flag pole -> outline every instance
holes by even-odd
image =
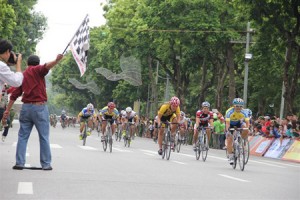
[[[80,28],[82,24],[86,19],[88,17],[88,13],[82,22],[81,22],[79,27],[78,28],[70,41],[64,50],[62,54],[64,54],[69,46],[70,46],[70,44],[74,38],[76,34]]]

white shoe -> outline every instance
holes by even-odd
[[[2,142],[6,142],[5,141],[6,136],[2,136]]]
[[[228,161],[230,165],[233,165],[234,161],[234,159],[233,154],[229,154],[228,157]]]

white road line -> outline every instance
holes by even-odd
[[[99,149],[93,147],[87,146],[82,146],[78,145],[78,147],[82,148],[80,149],[89,150],[94,150],[95,151]]]
[[[33,194],[33,187],[32,182],[19,182],[18,185],[18,189],[17,194]]]
[[[250,182],[250,181],[242,179],[237,178],[230,176],[222,174],[217,174],[226,178],[227,178],[238,181],[243,182]]]
[[[252,160],[249,159],[249,163],[254,162],[255,163],[262,164],[275,167],[280,168],[285,168],[287,167],[280,166],[273,164],[263,162]]]
[[[56,144],[50,144],[50,148],[62,148],[60,145]]]
[[[172,160],[172,162],[179,164],[186,165],[187,165],[187,164],[183,162],[175,161]]]
[[[151,156],[156,156],[154,154],[148,153],[143,153],[146,155]]]
[[[187,154],[179,153],[178,154],[178,155],[182,155],[188,157],[195,157],[195,156]]]
[[[158,154],[156,153],[158,152],[149,150],[139,149],[139,150],[141,151],[154,154]]]
[[[116,150],[120,152],[133,152],[129,150],[124,150],[117,148],[113,147],[113,150]]]
[[[263,162],[271,163],[275,164],[276,166],[276,164],[281,165],[292,167],[299,168],[300,166],[300,165],[289,164],[285,163],[281,163],[267,160],[266,160]],[[250,162],[252,161],[251,159]]]

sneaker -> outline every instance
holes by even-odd
[[[79,137],[80,140],[84,139],[83,138],[82,134],[80,134]]]
[[[197,149],[196,144],[193,144],[193,150],[196,151]]]
[[[23,168],[25,167],[16,165],[12,167],[12,169],[17,170],[23,170]]]
[[[50,166],[46,167],[41,168],[46,171],[49,171],[54,169]]]
[[[233,165],[234,161],[233,154],[229,154],[231,155],[228,155],[228,161],[230,165]]]
[[[159,149],[158,152],[159,155],[162,155],[162,149]]]
[[[5,141],[6,136],[2,136],[2,142],[6,142]]]
[[[105,137],[103,136],[101,136],[101,142],[105,141]]]

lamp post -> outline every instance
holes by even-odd
[[[245,68],[244,85],[244,89],[243,98],[245,106],[246,108],[247,106],[247,97],[248,81],[248,66],[249,62],[252,58],[252,54],[249,53],[250,34],[250,32],[253,30],[250,30],[250,22],[247,23],[247,29],[246,42],[246,46],[245,63]]]

